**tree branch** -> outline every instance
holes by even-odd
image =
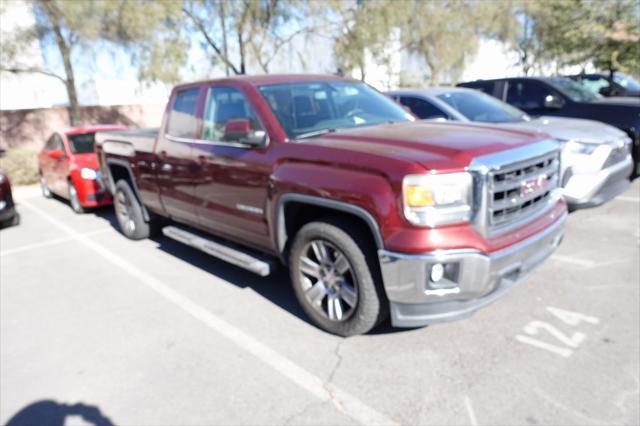
[[[28,68],[10,67],[0,66],[0,71],[10,72],[15,74],[24,73],[35,73],[44,75],[55,78],[62,82],[66,84],[67,80],[64,78],[52,72],[37,68]]]
[[[241,74],[235,66],[223,52],[213,39],[209,35],[202,21],[185,8],[182,8],[183,12],[189,17],[199,30],[202,34],[209,45],[213,48],[216,53],[222,60],[227,66],[229,66],[236,75]]]

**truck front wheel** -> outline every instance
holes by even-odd
[[[370,239],[354,227],[346,226],[338,219],[329,219],[321,222],[312,222],[302,227],[297,234],[291,247],[289,263],[292,282],[297,299],[310,319],[320,327],[334,334],[348,336],[366,333],[384,319],[387,310],[378,270],[375,266],[375,252],[369,243]]]
[[[122,233],[128,238],[134,240],[138,240],[148,238],[151,234],[152,226],[145,221],[141,205],[127,181],[123,180],[119,180],[116,185],[114,196],[114,205],[116,217]]]

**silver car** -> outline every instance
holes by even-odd
[[[630,184],[629,177],[633,169],[633,161],[631,155],[631,139],[622,131],[609,125],[591,120],[543,116],[535,118],[530,117],[525,113],[495,98],[473,89],[444,87],[416,90],[400,90],[387,93],[422,119],[468,121],[496,124],[521,129],[533,130],[547,133],[563,145],[561,162],[562,166],[561,175],[564,196],[571,208],[587,207],[601,204],[623,192]]]

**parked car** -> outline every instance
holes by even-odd
[[[19,215],[16,210],[12,194],[11,184],[8,175],[0,168],[0,228],[17,225],[19,222]],[[4,151],[0,148],[0,156],[4,155]]]
[[[615,72],[612,77],[608,72],[603,72],[599,73],[582,74],[566,76],[575,81],[583,87],[593,93],[608,97],[614,96],[629,97],[640,97],[640,83],[632,77],[620,72]]]
[[[630,184],[628,178],[633,169],[633,161],[631,157],[631,139],[621,130],[597,121],[581,119],[544,116],[532,118],[522,111],[480,91],[464,88],[441,87],[417,90],[402,90],[389,92],[390,96],[408,108],[420,119],[442,119],[466,122],[498,123],[503,126],[518,129],[527,129],[546,133],[563,144],[561,178],[563,193],[570,207],[574,208],[598,205],[616,196],[628,188]]]
[[[532,116],[547,115],[591,119],[606,123],[625,131],[633,141],[632,155],[635,163],[634,175],[638,176],[640,172],[640,99],[634,98],[605,98],[594,94],[567,78],[555,77],[546,78],[538,77],[522,77],[491,80],[482,80],[458,84],[458,86],[477,89],[506,102],[522,110]]]
[[[126,126],[114,125],[95,125],[90,126],[71,128],[60,132],[56,132],[51,135],[38,155],[38,163],[42,195],[48,198],[54,194],[69,200],[72,208],[76,213],[84,213],[86,209],[99,207],[111,204],[112,199],[103,182],[97,158],[94,149],[96,132],[124,130]]]
[[[554,251],[562,237],[567,207],[558,190],[560,149],[557,143],[538,133],[472,124],[418,122],[395,102],[361,82],[332,76],[271,75],[207,81],[174,87],[160,130],[96,134],[100,166],[114,195],[117,220],[124,235],[137,240],[153,234],[169,219],[162,232],[167,236],[265,277],[280,263],[288,266],[296,297],[311,320],[323,329],[344,336],[368,332],[389,313],[394,326],[411,327],[466,317],[503,295]]]

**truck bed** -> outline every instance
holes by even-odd
[[[119,131],[105,132],[98,132],[95,137],[96,145],[105,153],[128,156],[132,156],[137,152],[143,152],[150,153],[152,152],[159,132],[159,128],[149,128],[145,129],[136,129]]]

